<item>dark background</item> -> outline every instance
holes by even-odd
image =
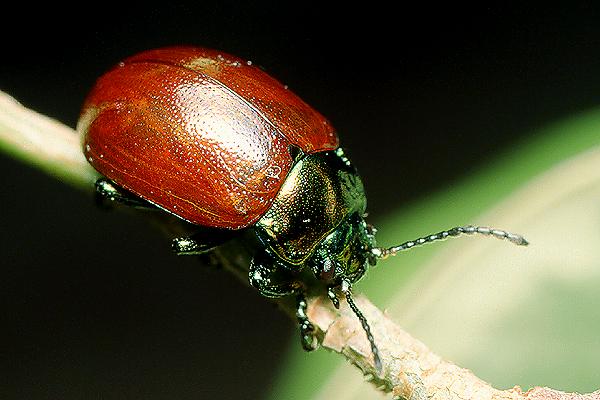
[[[190,44],[218,48],[258,63],[329,118],[365,180],[371,216],[376,220],[398,207],[457,180],[486,163],[493,155],[517,145],[537,127],[600,103],[600,14],[594,8],[579,4],[562,9],[543,8],[402,6],[393,10],[374,2],[326,7],[317,3],[262,3],[196,2],[186,5],[157,6],[146,4],[126,7],[104,2],[77,4],[65,9],[24,4],[5,16],[1,30],[0,88],[32,108],[74,126],[82,100],[96,78],[122,58],[144,49],[175,44]],[[108,214],[94,207],[91,194],[79,192],[5,156],[0,156],[2,175],[0,249],[0,397],[5,399],[170,398],[260,398],[267,392],[280,367],[287,344],[297,336],[294,325],[268,302],[224,272],[200,266],[192,258],[177,258],[170,253],[168,240],[137,216],[116,212]]]

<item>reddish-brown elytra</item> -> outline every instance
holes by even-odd
[[[79,130],[84,133],[84,153],[94,168],[120,186],[194,224],[223,228],[240,228],[254,224],[269,208],[293,164],[289,149],[293,144],[306,154],[336,149],[338,140],[333,128],[325,118],[280,83],[250,63],[222,52],[199,48],[181,47],[148,51],[126,59],[100,78],[84,104]]]
[[[249,266],[249,282],[267,297],[296,296],[296,312],[303,346],[307,351],[316,348],[314,329],[306,314],[306,269],[325,285],[328,297],[338,308],[340,291],[360,321],[371,346],[374,364],[378,372],[382,371],[381,359],[369,324],[352,299],[351,288],[377,260],[419,245],[463,234],[482,234],[508,240],[519,245],[528,244],[522,237],[505,231],[481,227],[458,227],[387,248],[375,247],[375,228],[365,223],[366,199],[361,179],[350,161],[339,146],[335,131],[325,118],[280,83],[247,61],[213,50],[185,46],[147,51],[126,59],[99,79],[85,102],[78,125],[86,158],[104,177],[96,182],[97,193],[103,198],[139,207],[161,208],[182,219],[198,226],[198,234],[173,240],[173,248],[179,254],[201,254],[232,238],[232,234],[251,234],[253,256]]]

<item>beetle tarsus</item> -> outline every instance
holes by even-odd
[[[338,298],[336,293],[335,292],[335,286],[328,286],[327,290],[327,294],[329,298],[332,302],[335,308],[338,309],[339,309],[340,305],[339,298]]]
[[[299,293],[296,298],[296,315],[300,330],[301,345],[305,351],[312,351],[318,348],[318,344],[317,340],[315,336],[315,329],[308,317],[306,313],[307,309],[307,304],[306,297],[304,293]]]

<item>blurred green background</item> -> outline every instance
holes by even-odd
[[[599,10],[591,4],[571,4],[567,7],[406,5],[399,11],[374,2],[366,8],[335,4],[219,1],[155,5],[97,4],[90,10],[61,9],[59,5],[17,6],[0,31],[5,38],[0,73],[0,88],[36,110],[74,126],[84,97],[97,76],[126,56],[148,48],[177,44],[192,44],[217,48],[252,60],[285,83],[333,122],[348,153],[361,172],[367,191],[371,221],[378,226],[380,244],[393,244],[458,224],[475,223],[495,225],[527,235],[533,246],[523,249],[485,239],[464,239],[419,249],[380,264],[357,288],[391,313],[403,327],[440,354],[500,387],[546,385],[561,389],[587,391],[600,387],[596,362],[600,346],[593,332],[598,332],[597,192],[592,173],[600,168],[576,156],[599,144],[600,42]],[[91,196],[58,183],[8,157],[0,156],[3,173],[0,296],[1,341],[9,345],[0,360],[2,398],[195,398],[368,398],[376,395],[354,370],[327,352],[303,353],[298,345],[296,328],[273,305],[225,273],[170,254],[168,241],[136,215],[103,212],[95,208]]]

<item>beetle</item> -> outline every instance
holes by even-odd
[[[339,145],[337,134],[329,121],[282,84],[248,61],[216,50],[194,47],[170,47],[146,51],[125,59],[98,79],[84,103],[77,126],[86,158],[103,177],[96,182],[97,195],[115,202],[143,208],[158,208],[196,226],[203,233],[173,239],[173,250],[180,255],[204,254],[242,232],[251,232],[258,245],[249,267],[249,281],[262,295],[272,298],[294,295],[302,347],[306,350],[316,349],[315,329],[307,317],[306,284],[301,277],[301,271],[309,271],[322,283],[335,307],[339,307],[341,293],[360,321],[370,344],[376,369],[382,371],[380,355],[367,320],[353,301],[351,288],[376,261],[418,245],[464,234],[486,234],[522,245],[528,244],[524,237],[501,230],[471,226],[457,227],[388,248],[378,247],[375,240],[376,230],[365,221],[366,199],[362,181],[353,165]]]

